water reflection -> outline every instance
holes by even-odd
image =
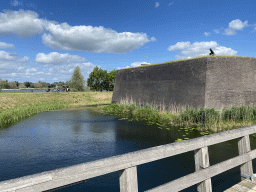
[[[143,122],[139,122],[123,120],[119,120],[113,116],[104,115],[84,108],[70,109],[51,111],[38,114],[0,131],[0,170],[0,181],[7,180],[28,175],[96,160],[152,147],[172,143],[184,133],[178,131],[178,129],[166,130],[158,129],[156,125],[147,125]],[[179,155],[137,166],[138,173],[139,191],[144,191],[191,173],[195,172],[194,157],[194,151]],[[118,172],[90,179],[84,183],[59,190],[60,191],[120,191]],[[237,142],[234,140],[209,147],[210,164],[213,165],[238,155]],[[239,166],[212,179],[213,187],[213,191],[222,191],[236,183],[239,178]],[[182,191],[196,191],[196,186],[193,186]],[[252,150],[256,145],[255,140],[251,140]],[[193,132],[195,138],[201,135],[195,132]]]

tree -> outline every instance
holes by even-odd
[[[9,83],[5,81],[3,84],[4,89],[10,89],[10,87]]]
[[[89,75],[89,77],[87,80],[87,86],[91,87],[90,88],[90,90],[103,91],[101,90],[113,91],[116,74],[116,71],[114,70],[109,73],[107,73],[107,70],[104,70],[100,69],[96,66],[93,70]]]
[[[13,81],[8,83],[11,90],[12,89],[16,89],[17,87],[17,86],[16,82]]]
[[[93,70],[89,75],[89,78],[87,80],[87,86],[91,87],[90,88],[90,90],[94,90],[98,91],[103,89],[102,83],[104,80],[105,78],[103,77],[107,75],[104,75],[107,73],[106,70],[104,71],[101,69],[100,69],[96,66]]]
[[[104,85],[104,89],[106,89],[108,91],[112,91],[114,90],[114,86],[116,75],[116,71],[115,69],[113,70],[108,73],[107,74],[105,81],[103,82],[105,86]]]
[[[64,84],[64,82],[59,82],[57,85],[60,87],[62,87]]]
[[[26,88],[26,86],[24,84],[20,83],[19,86],[19,88]]]
[[[78,65],[75,69],[71,79],[71,89],[72,87],[74,91],[84,91],[85,89],[84,85],[85,83],[84,78],[81,73],[80,70],[79,66]]]
[[[69,85],[67,86],[71,87],[71,80],[67,80],[65,83],[65,85]]]
[[[18,81],[15,81],[17,87],[19,87],[19,85]]]
[[[35,88],[34,83],[30,82],[30,88]]]
[[[0,89],[3,89],[3,81],[4,80],[0,79]]]
[[[37,88],[42,88],[42,84],[39,80],[39,82],[34,84],[34,87]]]
[[[50,83],[38,81],[42,84],[42,88],[46,88],[51,85],[50,84]]]
[[[26,88],[30,87],[30,82],[24,82],[24,84],[26,87]]]

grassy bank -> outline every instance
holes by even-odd
[[[143,107],[136,105],[136,103],[127,99],[121,101],[121,104],[111,104],[113,92],[71,92],[69,93],[37,93],[31,94],[29,93],[0,94],[0,101],[2,105],[0,107],[0,128],[2,128],[38,113],[57,109],[83,107],[98,106],[93,108],[87,108],[96,112],[103,113],[107,115],[114,115],[122,120],[123,119],[128,119],[131,121],[140,121],[150,125],[155,124],[161,129],[171,130],[173,128],[177,128],[184,133],[183,138],[179,138],[175,141],[180,141],[184,139],[188,139],[188,132],[199,131],[201,135],[205,135],[253,125],[256,123],[256,106],[244,106],[224,108],[220,110],[205,108],[197,110],[193,108],[187,108],[184,106],[180,106],[170,105],[168,111],[166,111],[164,105],[162,109],[157,109],[156,106],[152,106],[148,104]]]
[[[170,111],[165,111],[163,105],[163,109],[158,109],[154,106],[147,104],[143,107],[138,106],[135,102],[126,100],[122,100],[120,104],[114,104],[103,106],[98,107],[101,112],[107,114],[111,114],[119,117],[123,119],[126,119],[138,121],[142,121],[149,125],[155,124],[159,126],[157,128],[170,130],[173,128],[179,128],[179,131],[183,131],[185,133],[191,131],[199,131],[201,135],[206,135],[229,130],[243,127],[250,126],[256,123],[256,106],[233,106],[228,108],[224,108],[219,110],[212,108],[202,108],[197,110],[193,108],[187,108],[184,106],[177,106],[173,105],[169,106]],[[176,139],[180,141],[184,139],[188,139],[185,134],[183,138]]]
[[[7,127],[7,126],[17,122],[21,120],[29,117],[35,114],[52,110],[64,108],[68,107],[69,103],[54,102],[52,103],[44,103],[31,105],[31,104],[26,106],[20,107],[15,107],[8,110],[2,111],[0,114],[0,122],[1,128]]]
[[[20,93],[4,94],[0,94],[0,104],[1,102],[0,111],[0,128],[5,128],[14,123],[38,113],[53,110],[67,108],[73,108],[85,106],[89,106],[106,104],[110,104],[111,102],[113,92],[81,92],[59,93],[50,93],[43,92],[45,93]]]

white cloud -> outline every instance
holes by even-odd
[[[30,69],[26,69],[25,71],[25,75],[30,75],[32,71],[33,72],[36,72],[38,70],[36,68],[32,68]]]
[[[177,43],[175,44],[177,45],[173,45],[169,47],[168,48],[169,51],[176,51],[189,48],[190,46],[190,42],[179,42]]]
[[[169,46],[168,49],[170,51],[181,51],[181,55],[176,56],[177,59],[182,59],[191,58],[199,56],[205,56],[209,55],[210,51],[209,50],[210,48],[214,51],[216,55],[235,55],[238,53],[230,48],[227,48],[222,46],[218,46],[217,42],[213,41],[209,41],[211,42],[196,42],[192,44],[189,43],[191,42],[180,42],[176,43],[176,45]]]
[[[25,56],[26,57],[20,58],[18,54],[14,53],[9,53],[4,51],[0,51],[0,64],[1,78],[5,77],[5,76],[10,74],[17,70],[19,70],[26,69],[28,64],[29,58]]]
[[[25,38],[32,37],[36,35],[44,33],[43,32],[44,28],[43,26],[47,25],[47,22],[41,19],[38,19],[38,15],[39,16],[36,12],[28,10],[26,11],[22,10],[16,11],[3,10],[4,13],[0,13],[0,35],[7,36],[14,36],[15,33],[17,37],[21,38]]]
[[[241,20],[237,19],[232,21],[229,23],[229,28],[235,30],[241,30],[245,27],[248,26],[248,21],[245,21],[244,24]]]
[[[121,69],[133,67],[141,66],[141,64],[151,64],[149,63],[148,63],[144,61],[142,62],[135,62],[133,63],[129,66],[123,67],[119,67],[117,68],[118,70]]]
[[[207,32],[203,33],[207,36],[208,36],[212,33]]]
[[[215,29],[213,30],[217,33],[219,33],[219,30]]]
[[[238,30],[241,30],[246,27],[248,26],[248,21],[245,21],[243,24],[241,20],[237,19],[238,20],[234,20],[229,23],[229,28],[225,29],[225,35],[232,35],[236,34],[237,29]]]
[[[106,52],[109,53],[124,53],[132,51],[141,47],[148,42],[157,40],[154,36],[150,38],[144,33],[123,32],[119,33],[111,29],[107,29],[102,26],[97,27],[81,25],[79,26],[71,26],[67,23],[59,23],[55,21],[51,21],[44,19],[39,19],[39,14],[33,11],[20,9],[19,11],[4,10],[0,15],[0,35],[8,37],[9,36],[14,36],[18,38],[28,38],[37,35],[42,35],[42,41],[45,45],[54,49],[58,49],[70,51],[77,50],[98,53]],[[34,59],[35,65],[31,66],[28,62],[30,60],[27,56],[21,57],[17,54],[3,51],[0,51],[0,73],[2,79],[11,79],[15,76],[15,80],[20,81],[16,78],[25,78],[32,82],[37,82],[38,79],[50,82],[56,78],[60,80],[65,81],[71,77],[76,66],[79,66],[83,76],[86,77],[92,72],[96,65],[89,62],[84,58],[77,55],[71,55],[67,53],[63,54],[57,52],[45,53],[38,53]],[[5,49],[13,49],[16,47],[12,44],[8,44],[4,42],[0,42],[0,48]],[[12,4],[14,7],[20,5],[20,3],[15,0]],[[135,66],[136,62],[130,65]],[[139,62],[143,64],[147,62]]]
[[[50,24],[45,28],[50,34],[43,34],[42,39],[43,43],[48,46],[54,49],[60,49],[70,51],[80,50],[90,52],[100,53],[104,52],[111,53],[122,53],[129,52],[142,46],[147,42],[151,41],[155,41],[156,39],[152,37],[151,40],[149,40],[145,33],[136,33],[126,32],[118,33],[115,31],[110,29],[106,29],[102,26],[98,27],[86,26],[78,26],[70,27],[66,22],[60,25]]]
[[[69,55],[68,53],[64,54],[61,54],[56,52],[52,52],[48,54],[49,55],[43,53],[39,53],[36,55],[35,62],[42,64],[58,65],[59,64],[68,64],[74,62],[81,62],[86,61],[86,59],[81,57],[77,55]]]
[[[159,7],[159,2],[156,2],[156,8]]]
[[[69,51],[73,51],[77,50],[97,53],[107,52],[108,53],[123,53],[130,52],[135,49],[138,49],[146,43],[152,41],[157,40],[153,37],[149,40],[146,33],[141,33],[123,32],[119,33],[111,29],[107,29],[102,26],[97,27],[81,25],[79,26],[71,26],[65,22],[60,24],[55,21],[51,21],[44,19],[39,19],[37,13],[33,11],[20,9],[19,11],[15,11],[3,10],[4,13],[0,13],[0,35],[7,36],[13,36],[14,34],[19,38],[26,38],[31,37],[42,34],[42,42],[47,46],[54,49],[59,49]]]
[[[92,72],[96,65],[95,65],[90,62],[83,63],[87,60],[85,58],[75,55],[66,54],[62,54],[54,52],[47,54],[40,53],[36,55],[36,60],[37,64],[32,67],[28,62],[29,58],[25,56],[22,59],[17,53],[8,53],[4,51],[0,51],[0,74],[2,80],[16,81],[23,82],[24,78],[32,82],[38,82],[38,80],[45,80],[48,82],[52,82],[54,77],[58,79],[65,82],[66,80],[70,79],[76,66],[80,66],[81,74],[86,78],[88,78],[90,73]],[[47,68],[46,65],[52,66]]]
[[[151,41],[156,41],[156,39],[157,38],[153,37],[152,36]]]
[[[237,30],[241,30],[246,27],[250,26],[252,26],[248,24],[248,21],[243,22],[239,19],[238,19],[231,21],[229,24],[229,28],[228,28],[223,31],[226,31],[222,34],[227,35],[235,35]],[[219,33],[219,29],[215,29],[213,30],[217,33]],[[223,29],[222,27],[221,29]]]
[[[0,42],[0,49],[12,49],[16,47],[12,44],[8,44],[4,42]]]

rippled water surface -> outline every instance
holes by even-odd
[[[138,122],[123,120],[121,121],[113,116],[105,116],[89,110],[86,108],[80,108],[76,110],[64,110],[52,111],[38,114],[20,122],[4,130],[0,130],[0,181],[7,180],[38,173],[92,161],[109,157],[165,144],[172,143],[178,138],[182,138],[183,132],[178,131],[178,129],[162,130],[153,125],[148,125]],[[195,168],[194,161],[194,151],[137,166],[139,191],[145,191],[194,172]],[[86,180],[87,182],[58,190],[62,192],[67,191],[120,191],[119,186],[119,173],[115,172],[109,174]],[[212,165],[236,156],[238,155],[237,139],[209,147],[210,164]],[[213,191],[222,191],[232,186],[240,180],[240,173],[239,166],[233,169],[212,178]],[[200,136],[196,131],[187,135],[191,138]],[[193,186],[182,191],[196,191],[196,186]],[[255,150],[256,143],[254,139],[251,139],[251,147]],[[255,167],[255,160],[253,164]]]

